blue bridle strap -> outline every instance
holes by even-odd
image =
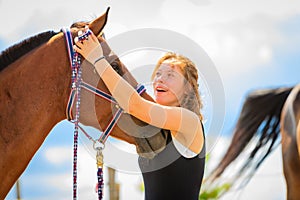
[[[110,95],[100,90],[99,89],[92,86],[87,83],[86,83],[82,81],[81,86],[82,87],[87,90],[102,98],[106,99],[106,100],[111,102],[117,104],[116,100]]]

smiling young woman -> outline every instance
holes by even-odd
[[[185,57],[174,53],[168,53],[159,60],[152,76],[153,80],[154,93],[156,102],[151,102],[142,98],[122,77],[117,74],[106,60],[103,54],[102,48],[95,35],[91,34],[88,40],[81,42],[76,42],[75,50],[84,56],[93,65],[115,99],[124,110],[126,112],[147,123],[160,128],[167,133],[167,144],[166,148],[152,159],[140,157],[139,163],[143,176],[145,187],[145,200],[188,199],[198,199],[200,189],[203,177],[205,161],[205,140],[202,122],[202,116],[200,110],[202,106],[201,100],[198,91],[198,78],[197,69],[192,61]],[[104,39],[102,43],[107,45]]]

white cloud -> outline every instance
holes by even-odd
[[[208,25],[208,24],[229,22],[235,20],[246,19],[254,15],[258,15],[262,13],[280,19],[299,13],[300,9],[300,1],[295,1],[284,2],[280,0],[271,1],[273,0],[254,1],[248,0],[246,1],[228,0],[221,1],[217,0],[211,0],[208,4],[204,5],[195,6],[194,2],[188,1],[179,1],[165,0],[161,8],[162,14],[166,21],[170,22],[174,24],[195,24]]]
[[[42,1],[32,0],[24,1],[8,0],[4,0],[0,2],[0,18],[3,19],[1,22],[3,29],[0,33],[0,37],[1,37],[8,41],[8,43],[15,43],[30,36],[42,31],[51,29],[58,30],[63,27],[69,26],[74,22],[80,20],[84,20],[91,19],[97,15],[101,14],[106,11],[107,6],[105,6],[106,2],[102,1],[100,2],[96,0],[91,1],[88,3],[83,3],[80,1],[61,1],[57,0],[51,1]]]
[[[72,149],[68,147],[58,146],[54,147],[50,147],[45,150],[45,158],[50,164],[59,165],[63,164],[69,161],[70,159],[70,155],[72,155]]]
[[[238,1],[234,0],[218,1],[210,1],[210,3],[204,6],[196,6],[190,1],[184,1],[186,2],[165,0],[161,8],[161,14],[165,27],[178,31],[190,37],[205,49],[216,65],[222,76],[226,79],[238,76],[242,72],[244,73],[260,65],[271,63],[273,59],[273,52],[279,45],[286,41],[285,35],[279,30],[278,25],[288,18],[300,13],[300,1],[292,1],[286,3],[279,0],[273,1],[269,0],[259,1]]]
[[[238,20],[221,24],[214,24],[200,28],[195,28],[193,32],[193,36],[200,45],[204,48],[215,63],[217,67],[221,72],[223,76],[232,76],[232,70],[235,70],[235,74],[246,71],[260,64],[263,64],[271,61],[273,49],[283,40],[283,36],[278,31],[276,27],[276,21],[275,21],[267,16],[262,16],[258,17],[254,16],[253,17],[245,20]]]

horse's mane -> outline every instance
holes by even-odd
[[[52,37],[57,34],[57,32],[51,31],[46,31],[26,39],[12,46],[1,52],[0,57],[0,72],[4,69],[9,65],[17,60],[21,57],[35,48],[43,44],[49,40]],[[84,28],[87,24],[88,26],[88,22],[80,21],[81,22],[76,22],[71,25],[71,28],[75,27],[78,28]]]
[[[30,51],[37,47],[46,42],[52,37],[57,34],[56,32],[52,31],[47,31],[31,37],[22,41],[21,42],[14,45],[1,52],[0,57],[0,71],[1,71],[9,65]]]

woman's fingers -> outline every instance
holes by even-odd
[[[82,31],[78,32],[78,36],[74,38],[74,43],[75,43],[74,47],[73,47],[75,51],[81,54],[86,59],[90,62],[95,60],[95,59],[104,54],[103,53],[102,48],[98,39],[88,28],[85,28],[83,32]],[[84,33],[87,36],[82,37]]]
[[[78,47],[79,46],[73,45],[73,49],[77,52],[81,54],[82,54],[82,50]]]
[[[81,41],[77,40],[78,41],[74,41],[76,45],[74,45],[80,48],[80,49],[83,48],[84,45]]]
[[[92,33],[91,35],[90,35],[93,41],[98,42],[99,42],[97,37]]]
[[[75,37],[74,40],[75,44],[76,43],[79,41],[78,37]]]

